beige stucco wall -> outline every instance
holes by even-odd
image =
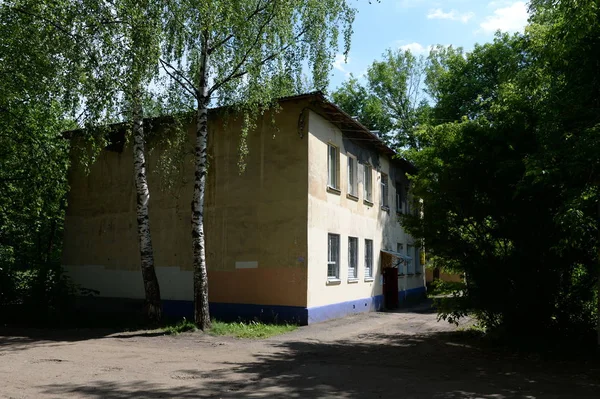
[[[364,143],[344,137],[341,131],[315,112],[311,112],[309,119],[309,131],[308,148],[309,152],[308,241],[308,307],[313,307],[370,297],[382,294],[380,257],[380,249],[396,250],[397,243],[401,243],[405,246],[413,243],[412,238],[405,234],[398,221],[395,209],[395,181],[406,177],[391,173],[390,161],[386,156],[377,154]],[[328,283],[327,276],[328,233],[340,234],[340,282],[334,284]],[[327,191],[327,146],[328,142],[340,148],[340,194]],[[348,153],[358,158],[358,201],[348,198],[347,157]],[[358,261],[358,282],[348,282],[348,237],[358,237],[359,246]],[[374,247],[374,281],[365,281],[364,272],[364,239],[372,239]],[[363,196],[363,163],[370,163],[373,167],[372,185],[373,189],[373,205],[365,204]],[[380,172],[388,174],[390,185],[388,192],[389,211],[382,210],[380,204]],[[424,274],[399,278],[399,291],[424,286]]]
[[[222,120],[211,117],[209,144],[209,171],[207,185],[205,223],[210,301],[218,302],[306,306],[307,278],[306,266],[307,250],[307,209],[308,139],[305,132],[298,132],[298,119],[306,105],[300,101],[288,101],[281,104],[282,110],[275,115],[276,130],[270,122],[271,116],[266,114],[248,136],[249,155],[246,162],[246,171],[241,175],[238,166],[238,149],[241,121],[231,119],[225,129]],[[135,196],[131,145],[126,145],[122,153],[103,151],[87,175],[79,167],[71,170],[69,202],[66,221],[63,263],[76,281],[84,287],[99,290],[100,296],[142,298],[143,294],[136,229]],[[192,300],[192,263],[190,210],[193,174],[193,125],[189,125],[189,140],[180,175],[172,189],[167,189],[157,161],[164,148],[159,145],[151,151],[148,160],[148,174],[151,193],[150,218],[157,270],[163,299]]]

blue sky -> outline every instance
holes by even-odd
[[[353,28],[354,32],[349,56],[346,64],[339,53],[333,65],[330,83],[330,90],[335,89],[352,73],[359,78],[373,61],[381,58],[382,53],[389,48],[398,48],[409,49],[416,54],[427,54],[430,46],[438,44],[460,46],[468,51],[472,49],[475,43],[482,43],[492,41],[496,30],[511,32],[523,31],[527,21],[527,5],[526,1],[500,0],[401,0],[370,0],[352,0],[358,11]]]

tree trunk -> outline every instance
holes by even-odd
[[[193,248],[195,323],[203,332],[211,327],[208,297],[208,284],[205,243],[204,224],[204,199],[206,186],[207,166],[208,111],[209,100],[208,95],[208,55],[207,48],[208,42],[205,37],[200,63],[199,78],[199,90],[195,150],[195,175],[192,208],[192,232]]]
[[[139,86],[134,88],[134,92],[132,100],[133,114],[133,136],[134,174],[136,189],[136,210],[138,230],[138,236],[141,260],[141,267],[145,293],[145,309],[147,316],[150,321],[157,322],[161,320],[162,313],[159,283],[155,272],[153,252],[149,220],[149,214],[148,207],[150,196],[146,175],[145,152],[145,142],[143,122],[143,111],[141,103],[141,91]]]

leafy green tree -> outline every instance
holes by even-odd
[[[588,337],[598,313],[594,306],[595,286],[598,274],[598,227],[597,223],[599,146],[598,119],[591,111],[600,101],[595,65],[599,33],[597,24],[587,24],[599,14],[595,1],[574,8],[551,2],[534,2],[534,13],[525,35],[498,35],[493,43],[476,46],[472,53],[443,55],[443,61],[431,88],[435,100],[433,124],[421,127],[416,133],[428,146],[405,153],[419,169],[413,180],[412,193],[424,200],[423,218],[405,216],[403,222],[410,234],[423,240],[436,265],[466,274],[466,286],[442,307],[442,316],[452,319],[473,312],[485,327],[509,337],[537,340],[541,337]]]
[[[332,99],[334,103],[351,116],[356,118],[361,123],[372,131],[378,131],[384,135],[393,130],[393,123],[391,118],[385,110],[381,101],[365,87],[360,84],[357,78],[351,75],[347,81],[343,82],[341,86],[336,91],[332,93]]]
[[[208,108],[210,104],[230,105],[245,115],[246,124],[240,140],[240,164],[242,168],[247,151],[245,136],[255,117],[269,107],[277,97],[291,93],[302,76],[303,61],[308,60],[315,87],[322,90],[326,87],[328,76],[341,32],[345,43],[344,54],[348,52],[354,11],[346,0],[309,0],[301,2],[293,0],[183,0],[170,2],[166,10],[166,25],[165,58],[161,61],[165,71],[196,104],[195,174],[192,207],[195,322],[203,331],[210,326],[203,212],[207,172]]]
[[[361,85],[353,75],[332,94],[332,100],[346,112],[358,118],[360,122],[370,129],[379,131],[381,138],[390,144],[399,147],[415,147],[419,145],[414,134],[415,129],[427,119],[429,108],[423,89],[424,76],[426,64],[424,57],[416,57],[409,51],[389,50],[383,54],[383,60],[374,62],[368,69],[366,87]]]
[[[73,102],[70,95],[77,72],[63,55],[77,56],[77,50],[58,28],[31,16],[44,7],[36,2],[6,1],[0,4],[0,304],[12,303],[33,300],[31,287],[18,284],[20,277],[27,273],[38,282],[38,313],[52,306],[51,298],[41,297],[50,291],[43,285],[59,275],[62,223],[65,209],[66,175],[68,164],[68,144],[59,133],[74,126],[65,116]],[[27,13],[15,12],[15,7],[24,7]]]

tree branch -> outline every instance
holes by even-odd
[[[169,63],[159,57],[159,60],[164,71],[173,79],[184,89],[189,93],[196,98],[198,98],[199,94],[198,90],[192,82]],[[167,69],[168,66],[171,69],[180,77],[185,81],[185,83]]]
[[[209,96],[225,84],[234,79],[240,78],[248,73],[248,71],[244,70],[236,73],[246,60],[247,56],[249,55],[250,51],[248,51],[244,56],[242,60],[226,78],[219,82],[214,85],[209,92]],[[270,61],[286,50],[298,41],[298,39],[302,36],[307,32],[308,28],[305,27],[302,31],[297,34],[289,43],[278,50],[272,53],[268,56],[262,59],[259,63],[261,66]],[[259,38],[257,37],[256,44]]]

